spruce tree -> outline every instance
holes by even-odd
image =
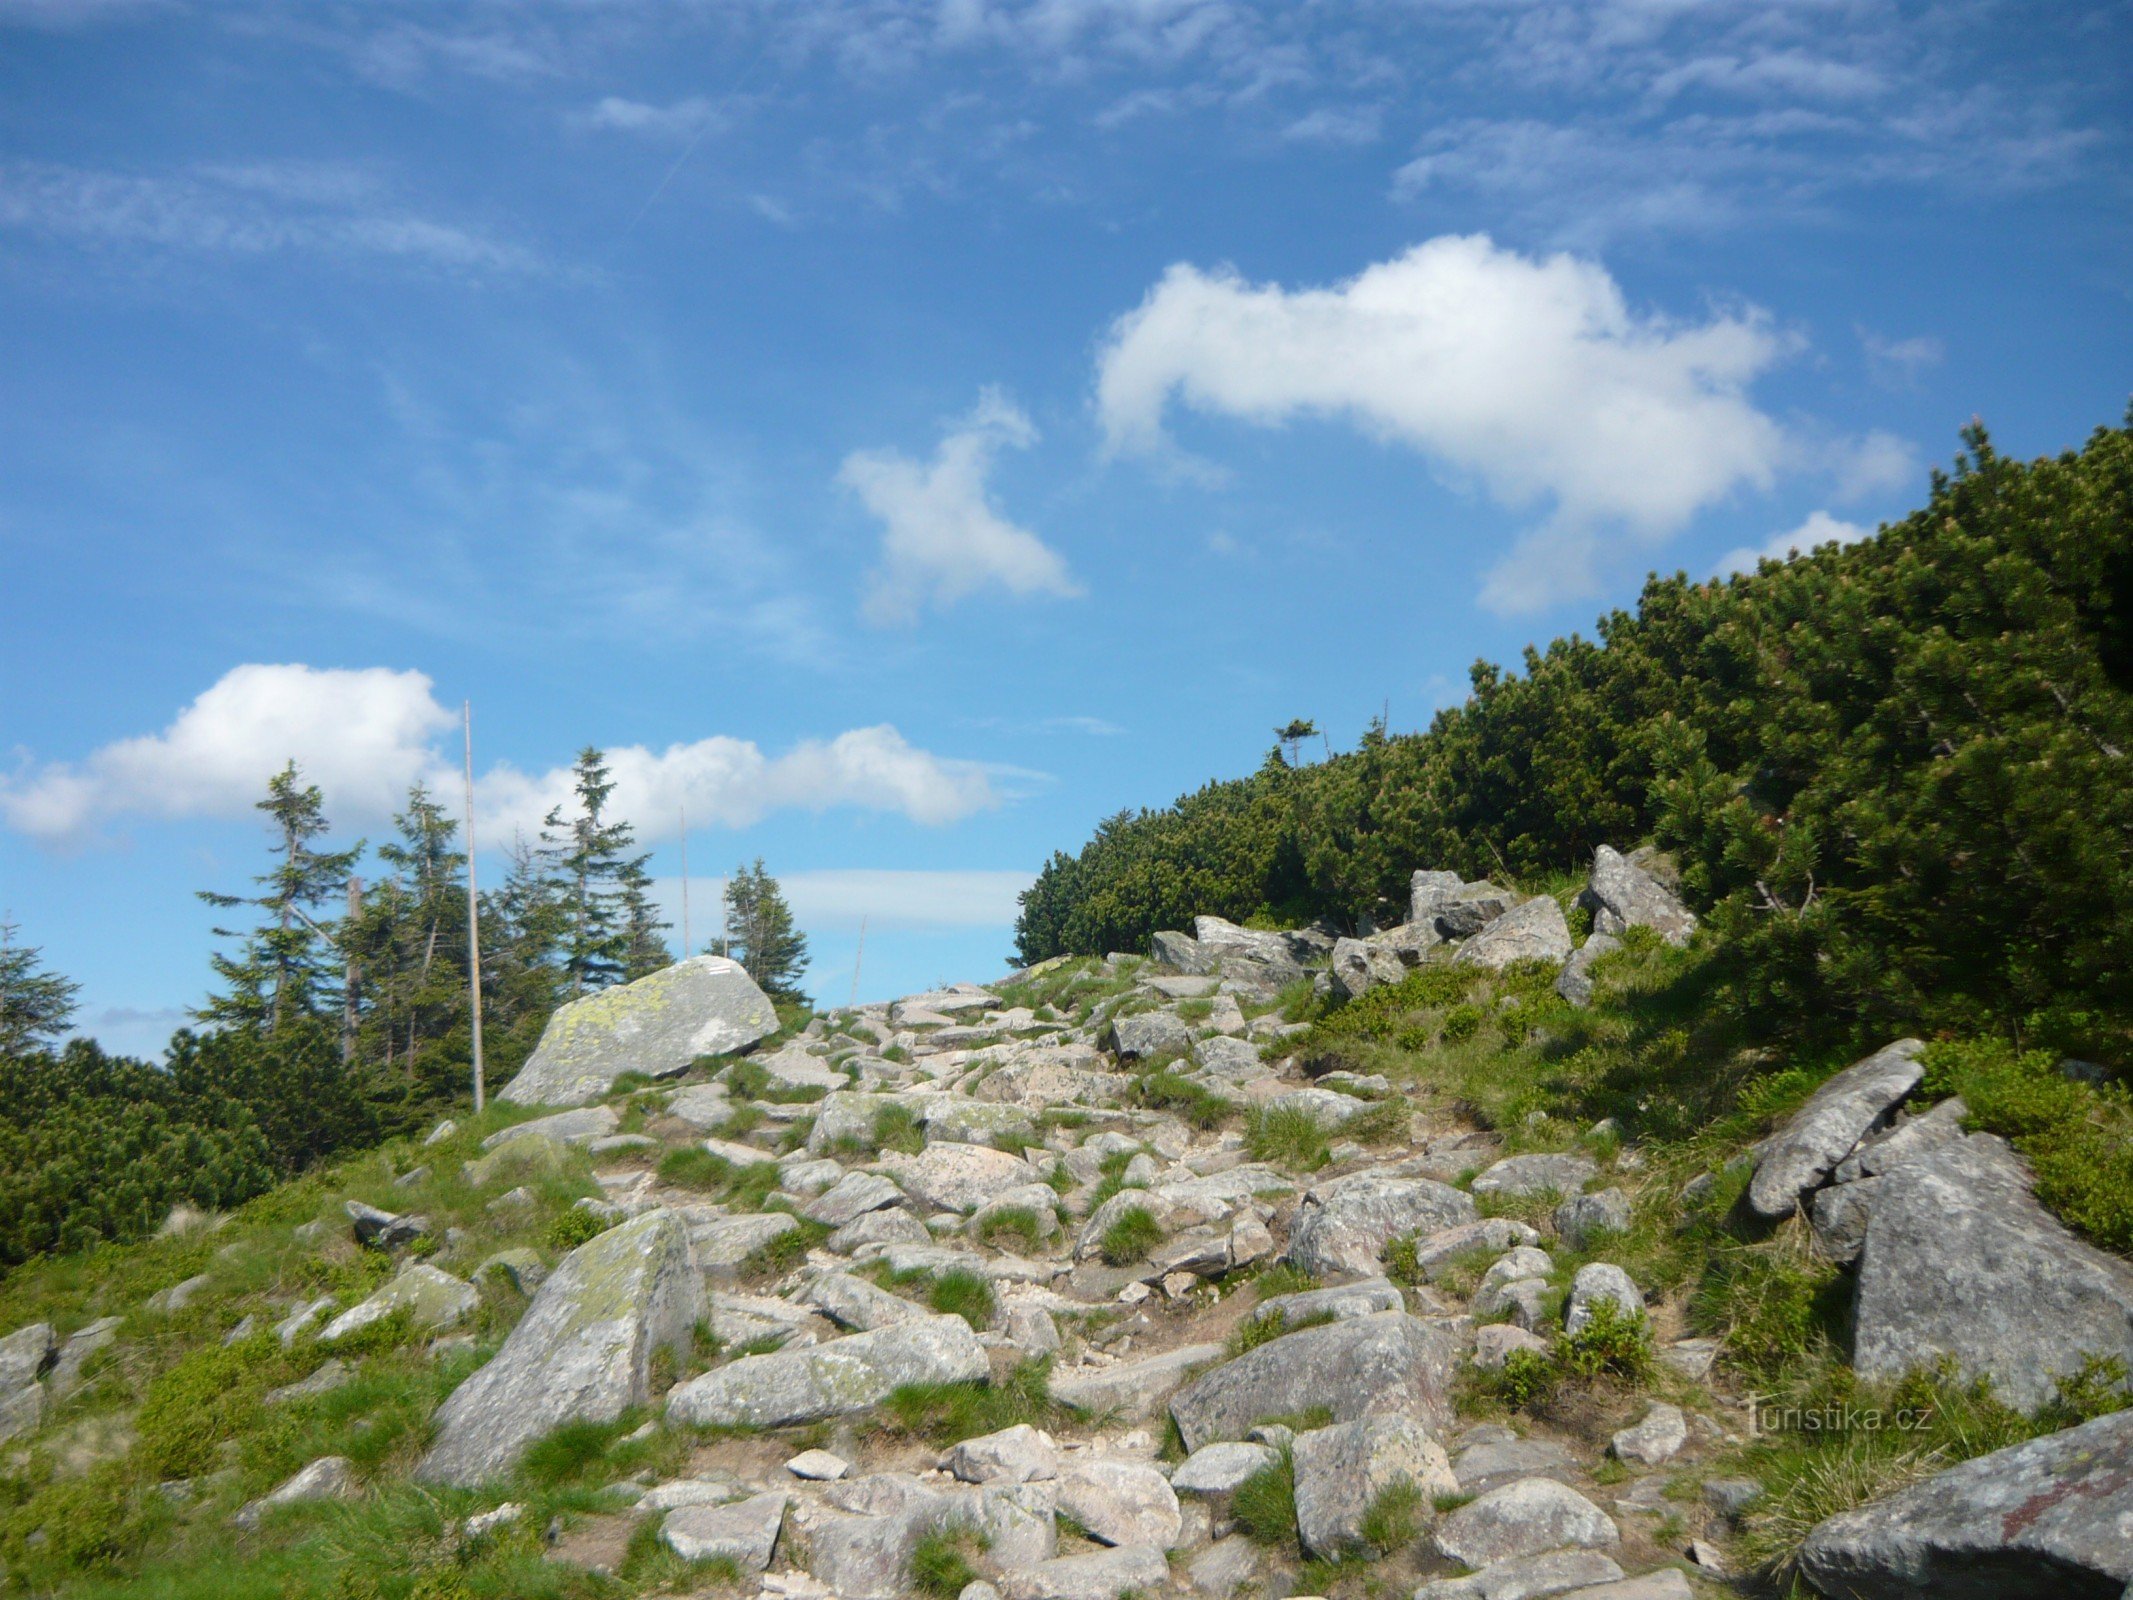
[[[641,904],[648,855],[629,855],[635,834],[628,821],[607,819],[606,806],[615,786],[600,750],[589,746],[580,752],[575,765],[576,812],[566,819],[561,805],[551,810],[544,821],[541,858],[555,886],[563,919],[561,965],[570,996],[627,979],[643,935],[662,926],[650,920],[648,906]]]
[[[650,898],[651,880],[642,858],[625,865],[621,880],[621,892],[626,950],[624,961],[624,979],[633,981],[672,964],[674,956],[661,936],[671,925],[660,920]]]
[[[40,950],[16,942],[17,926],[11,921],[0,917],[0,1056],[20,1056],[50,1044],[66,1032],[76,1008],[77,984],[42,967]]]
[[[765,993],[775,999],[798,1001],[807,998],[798,984],[807,960],[807,938],[795,928],[791,911],[776,880],[768,874],[761,856],[751,866],[739,865],[729,879],[724,893],[725,927],[721,952],[738,961]]]
[[[348,937],[367,980],[363,1019],[364,1057],[413,1081],[417,1053],[461,1024],[467,1014],[465,854],[455,848],[458,826],[419,780],[410,790],[406,808],[395,817],[398,837],[379,846],[378,857],[392,871],[365,896],[359,925]]]
[[[353,866],[362,853],[362,842],[344,851],[318,851],[312,842],[328,831],[318,786],[303,785],[293,759],[269,780],[267,797],[255,807],[269,816],[277,835],[274,867],[254,880],[265,891],[255,896],[237,896],[202,890],[199,897],[219,909],[253,906],[268,914],[264,923],[253,930],[213,929],[218,937],[243,940],[239,954],[214,953],[210,961],[228,991],[211,997],[194,1015],[201,1021],[279,1032],[289,1022],[316,1018],[339,1003],[341,954],[336,935],[321,919],[320,912],[343,895]]]

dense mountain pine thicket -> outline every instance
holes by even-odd
[[[1113,816],[1076,855],[1056,854],[1025,897],[1017,931],[1021,958],[1145,948],[1150,934],[1205,913],[1289,923],[1322,917],[1344,926],[1398,919],[1416,867],[1533,881],[1584,867],[1596,845],[1654,838],[1679,858],[1688,896],[1724,943],[1730,1002],[1792,1035],[1817,1025],[1863,1039],[1918,1027],[1994,1031],[2123,1064],[2133,1041],[2133,637],[2133,430],[2099,429],[2080,452],[2027,463],[2001,457],[1977,428],[1922,510],[1871,538],[1725,580],[1651,579],[1635,611],[1609,614],[1594,641],[1576,635],[1526,654],[1522,674],[1477,663],[1471,697],[1410,737],[1372,727],[1357,750],[1302,767],[1276,749],[1253,776],[1211,784],[1163,809]]]

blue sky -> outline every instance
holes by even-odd
[[[292,754],[321,785],[342,834],[378,837],[410,779],[455,770],[458,705],[475,704],[480,825],[492,843],[539,817],[578,745],[607,746],[677,914],[683,807],[700,943],[723,867],[762,854],[815,941],[817,992],[842,1000],[865,916],[864,996],[999,970],[1018,885],[1105,815],[1252,768],[1290,716],[1316,717],[1338,749],[1380,712],[1409,729],[1460,694],[1468,670],[1630,603],[1648,569],[1709,573],[1803,539],[1854,537],[1913,506],[1973,415],[2011,452],[2056,452],[2123,414],[2133,377],[2126,6],[1542,0],[607,0],[259,5],[171,0],[0,0],[0,904],[85,990],[84,1025],[117,1047],[150,1050],[205,989],[209,915],[193,890],[240,887],[264,856],[249,802]]]

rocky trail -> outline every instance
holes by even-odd
[[[1683,941],[1694,921],[1639,860],[1603,850],[1585,894],[1594,933],[1578,946],[1559,902],[1419,872],[1408,922],[1364,939],[1200,921],[1139,954],[1064,963],[816,1018],[792,1036],[733,964],[706,956],[564,1010],[505,1099],[540,1108],[467,1156],[455,1220],[348,1199],[345,1234],[310,1220],[313,1241],[394,1258],[375,1293],[277,1303],[273,1334],[310,1365],[291,1400],[346,1384],[370,1327],[411,1327],[435,1360],[470,1347],[483,1305],[495,1351],[435,1411],[412,1477],[475,1498],[458,1536],[503,1537],[529,1514],[503,1495],[529,1454],[566,1426],[644,1417],[624,1439],[674,1438],[663,1467],[620,1475],[591,1507],[537,1529],[547,1560],[614,1572],[648,1536],[686,1563],[682,1588],[788,1597],[1110,1600],[1358,1591],[1428,1600],[1662,1600],[1734,1592],[1736,1522],[1762,1491],[1724,1466],[1750,1425],[1712,1339],[1688,1336],[1684,1304],[1642,1286],[1604,1250],[1647,1196],[1641,1153],[1604,1128],[1560,1151],[1509,1154],[1480,1128],[1414,1105],[1381,1076],[1303,1070],[1282,1005],[1305,984],[1357,997],[1427,964],[1557,963],[1564,998],[1589,997],[1591,965],[1633,927]],[[1859,1371],[1894,1374],[1947,1358],[2032,1410],[2085,1356],[2133,1352],[2133,1267],[2075,1241],[2037,1205],[2005,1144],[1962,1131],[1960,1104],[1917,1105],[1917,1042],[1899,1041],[1831,1081],[1754,1152],[1746,1204],[1768,1222],[1799,1214],[1831,1258],[1857,1264]],[[1800,1566],[1837,1596],[2111,1596],[2133,1590],[2133,1412],[1965,1464],[1814,1530]],[[57,1333],[40,1323],[0,1339],[0,1432],[30,1437],[121,1322]],[[1604,1362],[1618,1348],[1652,1358],[1544,1424],[1499,1404],[1504,1376],[1568,1349]],[[551,1246],[496,1246],[512,1215],[586,1160],[596,1185]],[[341,1456],[319,1458],[237,1515],[255,1525],[293,1504],[366,1494],[362,1474]],[[419,1198],[437,1158],[415,1148],[398,1183]],[[159,1310],[178,1310],[205,1282],[165,1287]]]

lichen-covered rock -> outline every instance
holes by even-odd
[[[1454,958],[1455,964],[1481,966],[1496,971],[1525,960],[1561,963],[1571,956],[1573,948],[1568,926],[1560,905],[1551,896],[1541,895],[1508,910],[1486,925],[1463,945]]]
[[[1626,1271],[1613,1263],[1595,1262],[1580,1268],[1574,1277],[1565,1308],[1565,1331],[1573,1335],[1581,1332],[1594,1316],[1596,1306],[1603,1301],[1612,1302],[1624,1315],[1635,1318],[1644,1316],[1646,1308],[1641,1291]]]
[[[1595,933],[1618,936],[1632,926],[1649,926],[1669,944],[1686,946],[1698,922],[1669,888],[1610,846],[1600,845],[1596,852],[1587,890],[1581,898],[1593,909]]]
[[[656,1209],[595,1238],[566,1257],[537,1291],[526,1312],[493,1358],[456,1389],[437,1412],[434,1442],[415,1472],[425,1482],[472,1485],[509,1473],[530,1444],[566,1421],[610,1421],[632,1406],[649,1402],[654,1353],[663,1348],[685,1360],[702,1307],[702,1288],[685,1229],[670,1212]]]
[[[1497,1161],[1475,1177],[1470,1189],[1474,1194],[1519,1197],[1540,1194],[1575,1195],[1598,1170],[1596,1162],[1579,1154],[1519,1154]]]
[[[1832,1517],[1814,1529],[1800,1551],[1800,1568],[1821,1593],[1837,1600],[2116,1600],[2133,1582],[2133,1411],[2125,1411],[1961,1464],[1887,1498]]]
[[[1383,1249],[1388,1240],[1406,1235],[1429,1235],[1479,1219],[1471,1196],[1431,1179],[1393,1177],[1367,1171],[1308,1189],[1291,1226],[1287,1260],[1315,1276],[1383,1273]]]
[[[1152,1467],[1135,1462],[1085,1458],[1062,1466],[1054,1488],[1056,1509],[1074,1519],[1096,1542],[1117,1546],[1146,1545],[1166,1550],[1178,1542],[1182,1524],[1180,1506],[1170,1482]]]
[[[1396,951],[1374,942],[1344,937],[1335,942],[1328,969],[1334,990],[1345,998],[1356,998],[1378,986],[1399,982],[1409,970]]]
[[[352,1463],[346,1457],[330,1456],[314,1460],[268,1494],[246,1505],[232,1517],[233,1524],[245,1528],[255,1527],[272,1510],[288,1505],[327,1499],[351,1498],[359,1489]]]
[[[565,1004],[552,1015],[527,1065],[497,1097],[513,1103],[577,1106],[603,1096],[625,1071],[657,1078],[679,1074],[701,1056],[737,1052],[777,1031],[778,1021],[771,1002],[737,962],[718,956],[698,956],[662,969],[632,983],[604,989]]]
[[[365,1300],[334,1318],[319,1334],[320,1343],[331,1344],[398,1312],[406,1312],[414,1328],[432,1332],[456,1325],[472,1314],[479,1302],[479,1294],[470,1284],[425,1263],[408,1264],[398,1275]]]
[[[1432,1540],[1439,1554],[1472,1567],[1487,1567],[1490,1563],[1566,1548],[1608,1549],[1620,1543],[1620,1530],[1598,1507],[1569,1487],[1545,1478],[1527,1478],[1489,1491],[1448,1514],[1438,1526]]]
[[[1820,1086],[1787,1124],[1763,1146],[1747,1195],[1748,1206],[1759,1216],[1774,1220],[1793,1214],[1805,1194],[1819,1186],[1861,1141],[1887,1124],[1895,1110],[1917,1086],[1924,1073],[1919,1060],[1923,1041],[1903,1038],[1841,1072]]]
[[[1329,1317],[1339,1319],[1404,1309],[1405,1302],[1399,1288],[1384,1277],[1378,1277],[1353,1283],[1271,1297],[1259,1305],[1253,1314],[1257,1317],[1279,1316],[1288,1327]]]
[[[1401,1312],[1384,1312],[1286,1333],[1201,1376],[1171,1399],[1171,1412],[1188,1451],[1219,1439],[1243,1438],[1261,1420],[1324,1408],[1335,1422],[1379,1415],[1406,1415],[1435,1431],[1448,1425],[1456,1349],[1450,1335]]]
[[[801,1215],[833,1229],[844,1225],[867,1213],[898,1204],[903,1198],[902,1191],[889,1178],[877,1173],[855,1171],[839,1175],[831,1185],[801,1208]]]
[[[881,1163],[907,1194],[927,1208],[970,1213],[1007,1189],[1020,1187],[1032,1181],[1033,1171],[1019,1156],[983,1145],[944,1142],[929,1144],[917,1156],[897,1156]]]
[[[1109,1029],[1106,1041],[1113,1052],[1123,1059],[1136,1059],[1169,1053],[1183,1054],[1191,1045],[1191,1031],[1177,1015],[1168,1011],[1154,1010],[1117,1018]]]
[[[1164,1588],[1169,1578],[1169,1565],[1161,1549],[1144,1546],[1122,1546],[1079,1555],[1057,1557],[1004,1575],[1007,1600],[1119,1600],[1129,1592],[1150,1595]]]
[[[1059,1456],[1053,1445],[1030,1424],[1018,1424],[1001,1431],[961,1441],[948,1452],[942,1464],[961,1482],[977,1484],[1050,1481],[1059,1475]]]
[[[1633,1220],[1632,1206],[1627,1196],[1620,1188],[1609,1188],[1593,1193],[1575,1195],[1557,1207],[1553,1219],[1558,1235],[1573,1248],[1582,1249],[1608,1234],[1627,1232]]]
[[[1203,1343],[1179,1347],[1155,1356],[1098,1367],[1054,1367],[1049,1382],[1049,1395],[1058,1402],[1095,1415],[1114,1413],[1134,1421],[1154,1414],[1191,1376],[1226,1354],[1221,1344]]]
[[[1405,1416],[1377,1416],[1300,1433],[1293,1441],[1294,1493],[1298,1529],[1303,1548],[1309,1554],[1330,1559],[1368,1546],[1364,1531],[1365,1517],[1379,1496],[1403,1483],[1415,1489],[1423,1505],[1458,1489],[1443,1447],[1421,1424]]]
[[[1609,1452],[1619,1460],[1655,1467],[1669,1460],[1685,1446],[1688,1436],[1686,1417],[1679,1407],[1665,1403],[1653,1403],[1639,1422],[1612,1435]]]
[[[1988,1379],[2004,1402],[2032,1412],[2052,1397],[2060,1377],[2079,1370],[2087,1356],[2116,1357],[2133,1367],[2133,1265],[2077,1240],[2031,1196],[2027,1172],[2006,1143],[1990,1135],[1976,1135],[1920,1153],[1876,1180],[1859,1259],[1855,1313],[1854,1367],[1864,1377],[1886,1380],[1949,1357],[1966,1377]]]
[[[985,1350],[967,1324],[956,1316],[928,1316],[802,1349],[744,1358],[678,1385],[669,1395],[666,1409],[679,1420],[700,1425],[773,1427],[820,1420],[868,1409],[905,1384],[977,1381],[988,1374]]]
[[[1155,962],[1189,975],[1210,975],[1216,970],[1217,959],[1214,953],[1203,948],[1192,936],[1176,931],[1158,931],[1151,936],[1151,953]]]

